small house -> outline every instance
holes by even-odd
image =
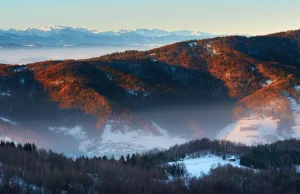
[[[236,160],[237,159],[233,156],[232,155],[229,159],[230,162],[235,162]]]

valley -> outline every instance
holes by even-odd
[[[298,114],[300,74],[299,63],[299,30],[289,32],[253,37],[231,36],[200,40],[185,41],[146,51],[125,51],[89,59],[47,61],[21,65],[0,65],[0,94],[1,138],[8,138],[17,142],[36,142],[43,147],[71,155],[85,155],[89,156],[106,154],[119,155],[123,153],[140,152],[157,147],[165,149],[175,144],[193,139],[206,137],[222,139],[249,144],[268,143],[280,140],[297,137],[299,122]]]

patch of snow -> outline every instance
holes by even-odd
[[[0,92],[0,97],[10,97],[11,95],[10,91],[9,90],[6,92]]]
[[[201,33],[199,32],[192,32],[191,35],[196,36],[201,36]]]
[[[145,98],[149,96],[150,95],[149,92],[144,92],[143,94],[143,98]]]
[[[24,85],[25,83],[25,78],[21,77],[19,82],[20,82],[21,85]]]
[[[1,120],[4,122],[10,123],[11,124],[16,125],[18,124],[6,118],[2,117],[0,117],[0,121]]]
[[[216,50],[211,48],[211,44],[209,43],[207,43],[204,47],[208,52],[210,55],[211,56],[213,56],[219,54],[217,50],[216,52]]]
[[[49,130],[53,132],[56,132],[57,134],[68,135],[66,136],[71,136],[76,140],[82,140],[86,138],[86,134],[82,129],[80,126],[76,126],[72,128],[60,127],[48,127]]]
[[[0,137],[0,141],[8,142],[12,142],[12,140],[8,137]]]
[[[268,80],[267,79],[266,84],[269,85],[275,81]]]
[[[113,80],[112,76],[109,74],[107,74],[107,77],[110,81]]]
[[[187,44],[191,47],[194,47],[198,45],[198,43],[196,42],[191,42]]]
[[[160,127],[160,126],[153,122],[152,123],[153,127],[160,133],[156,135],[151,132],[144,129],[132,129],[127,126],[124,121],[124,131],[116,130],[112,130],[112,125],[116,123],[122,123],[120,122],[116,122],[112,120],[112,121],[105,125],[104,129],[98,137],[94,135],[92,137],[87,133],[79,126],[75,126],[74,128],[58,127],[49,127],[49,130],[58,134],[73,137],[79,144],[78,149],[85,155],[91,157],[95,156],[104,155],[119,157],[122,155],[130,154],[144,151],[156,148],[162,149],[166,149],[176,144],[183,144],[187,140],[177,136],[172,136],[165,130]]]
[[[296,102],[296,100],[294,98],[288,97],[287,98],[289,102],[290,108],[291,109],[294,120],[294,126],[292,128],[292,133],[293,131],[292,137],[295,138],[300,138],[300,104]]]
[[[272,137],[273,141],[278,140],[282,140],[285,138],[278,134],[278,133],[277,129],[279,120],[274,119],[270,117],[253,115],[248,117],[242,118],[236,122],[229,125],[223,129],[216,135],[216,139],[221,139],[228,140],[234,142],[238,142],[243,143],[247,145],[253,145],[263,143],[270,143],[270,137]]]
[[[296,173],[300,173],[300,165],[296,165],[298,166],[295,166],[296,170]]]
[[[21,67],[14,69],[15,74],[17,72],[22,72],[26,70],[26,68],[24,67]]]
[[[298,85],[294,87],[296,89],[294,90],[300,91],[300,85]]]
[[[223,159],[223,158],[219,156],[209,154],[198,158],[187,158],[182,161],[168,163],[171,165],[178,163],[180,164],[184,164],[188,173],[190,176],[199,177],[203,176],[204,174],[208,174],[212,168],[213,170],[219,166],[225,166],[230,164],[231,165],[235,167],[243,167],[239,165],[239,160],[237,160],[234,162],[230,162],[228,159],[224,160]]]
[[[149,59],[153,62],[157,62],[158,61],[154,58]]]
[[[21,178],[17,176],[13,176],[11,179],[10,177],[9,184],[14,185],[18,185],[21,189],[23,194],[24,193],[28,193],[27,187],[28,188],[33,191],[35,192],[33,193],[45,193],[45,189],[41,187],[35,186],[37,185],[30,184],[25,181]]]
[[[134,90],[127,90],[127,94],[130,95],[134,96],[138,96],[138,91]]]
[[[236,160],[235,156],[231,156],[229,159],[229,161],[233,160],[231,161],[235,160],[234,161]]]
[[[271,84],[277,80],[271,80],[269,79],[265,81],[265,84],[264,82],[262,86],[265,87]]]

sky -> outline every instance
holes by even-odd
[[[288,30],[300,29],[300,0],[1,0],[0,25],[0,29],[23,29],[31,27],[58,25],[89,28],[101,31],[144,28],[154,29],[175,30],[187,29],[187,30],[208,32],[218,34],[240,34],[259,35]]]

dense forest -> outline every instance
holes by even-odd
[[[223,141],[201,139],[188,142],[182,145],[177,145],[165,151],[153,150],[145,153],[122,156],[117,159],[113,157],[109,158],[105,156],[90,158],[85,157],[69,158],[63,155],[37,148],[35,144],[27,143],[23,145],[10,142],[0,142],[0,168],[1,174],[0,193],[108,193],[128,194],[153,193],[178,193],[182,194],[207,193],[300,193],[300,174],[296,173],[295,166],[299,164],[300,140],[287,140],[268,145],[249,146]],[[208,153],[223,156],[234,155],[240,158],[241,165],[253,167],[238,168],[230,165],[217,167],[201,177],[189,177],[186,173],[185,166],[179,164],[168,165],[168,162],[181,160],[188,156],[196,158]]]

